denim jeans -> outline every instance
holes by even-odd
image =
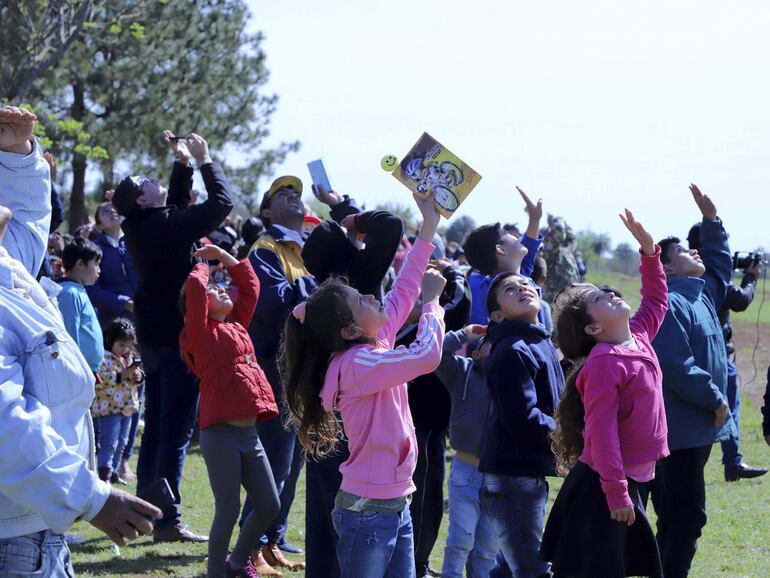
[[[482,504],[491,520],[503,554],[514,576],[518,578],[537,578],[549,572],[550,564],[540,559],[539,552],[544,526],[544,521],[548,492],[548,484],[544,477],[529,477],[500,475],[485,473],[483,481]]]
[[[17,537],[0,539],[0,576],[7,578],[74,578],[75,574],[72,564],[69,550],[62,535],[47,531],[42,531],[36,533]]]
[[[155,524],[156,528],[170,527],[179,523],[181,515],[179,488],[188,445],[192,437],[199,396],[197,381],[181,359],[178,346],[156,346],[140,345],[146,375],[145,386],[145,427],[139,452],[137,472],[137,492],[141,494],[144,489],[162,477],[167,479],[175,497],[175,504],[164,510],[162,519]]]
[[[728,370],[727,383],[727,399],[731,415],[732,415],[736,426],[736,437],[720,443],[723,455],[722,462],[726,470],[736,468],[743,462],[743,457],[740,451],[740,424],[739,426],[741,402],[740,401],[740,378],[738,374],[737,368],[732,360],[728,359],[727,366]]]
[[[474,466],[454,457],[451,465],[448,488],[449,496],[449,525],[442,570],[442,578],[463,578],[467,564],[469,577],[478,578],[488,577],[491,571],[495,567],[498,542],[490,519],[481,506],[481,493],[483,474]]]
[[[94,421],[98,423],[99,448],[98,453],[98,468],[109,468],[113,471],[117,471],[120,465],[122,458],[124,449],[130,432],[132,417],[121,414],[112,414],[105,416],[97,416]]]
[[[385,513],[368,510],[356,512],[335,506],[332,515],[333,524],[339,537],[337,552],[342,578],[416,578],[412,522],[409,508],[405,507],[401,513]]]

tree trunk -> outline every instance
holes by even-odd
[[[87,166],[87,160],[85,156],[79,153],[74,153],[72,162],[73,178],[71,194],[70,198],[69,225],[69,229],[72,234],[78,226],[86,223],[88,219],[85,204],[85,181]],[[84,90],[82,85],[78,84],[73,84],[73,103],[71,109],[71,115],[74,120],[81,121],[84,119],[85,113]]]

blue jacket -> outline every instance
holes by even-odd
[[[483,472],[503,475],[537,477],[557,475],[549,435],[555,429],[554,412],[564,389],[564,378],[557,353],[549,335],[541,325],[509,320],[493,326],[490,330],[492,350],[485,364],[485,372],[492,400],[492,412],[486,428],[481,450],[479,470]]]
[[[720,428],[714,427],[715,411],[726,400],[727,376],[727,357],[723,335],[717,312],[725,296],[732,272],[732,263],[726,234],[719,219],[713,222],[704,219],[701,228],[701,246],[700,253],[707,270],[702,277],[675,277],[668,280],[668,311],[653,343],[663,374],[663,390],[668,428],[668,443],[671,450],[701,447],[736,436],[736,427],[732,417]]]
[[[302,261],[301,252],[308,234],[301,234],[281,226],[271,225],[265,234],[255,244],[248,258],[260,281],[260,297],[250,325],[249,331],[256,353],[259,357],[272,359],[276,356],[285,320],[294,307],[299,303],[305,301],[317,285],[315,279],[309,274]]]
[[[468,280],[472,297],[471,313],[469,323],[486,325],[489,321],[489,313],[487,309],[487,299],[490,286],[500,273],[500,271],[491,275],[484,275],[474,270],[469,276]],[[534,269],[534,262],[543,240],[541,235],[535,240],[525,235],[521,237],[521,242],[529,251],[522,261],[519,274],[529,279]],[[545,324],[544,312],[541,310],[539,317],[540,322]],[[540,296],[541,288],[532,282]]]
[[[97,312],[102,327],[118,316],[133,319],[133,314],[125,309],[125,303],[133,298],[137,288],[137,279],[132,260],[127,248],[124,237],[119,238],[117,248],[107,234],[103,233],[94,241],[102,251],[102,258],[100,264],[100,275],[95,284],[87,288],[88,295]]]
[[[66,329],[80,350],[93,372],[99,371],[104,355],[104,347],[103,336],[96,313],[91,303],[84,286],[77,282],[65,278],[60,283],[62,289],[58,296],[58,303]]]

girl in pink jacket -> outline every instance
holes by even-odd
[[[412,481],[416,460],[416,442],[405,383],[423,374],[432,372],[440,362],[444,331],[443,310],[437,303],[446,280],[435,270],[426,271],[439,218],[431,199],[417,202],[424,219],[420,233],[383,305],[370,295],[362,295],[341,280],[332,278],[321,285],[306,303],[297,307],[287,321],[282,362],[287,403],[298,431],[299,440],[310,456],[318,457],[332,453],[341,432],[337,413],[341,416],[351,456],[340,468],[343,478],[331,518],[339,537],[337,553],[342,578],[413,577],[415,573],[412,525],[408,506],[415,487]],[[418,299],[421,284],[424,303],[416,340],[408,347],[393,348],[395,337]]]
[[[668,310],[666,277],[660,261],[660,249],[627,209],[621,219],[641,245],[642,302],[635,315],[630,318],[630,307],[612,292],[605,292],[589,284],[573,285],[558,296],[555,304],[557,340],[565,357],[575,363],[556,413],[557,428],[553,435],[553,445],[560,470],[569,472],[549,516],[541,547],[541,556],[552,563],[553,576],[621,578],[627,576],[662,577],[660,554],[640,496],[640,484],[653,480],[656,461],[668,455],[667,430],[662,391],[662,373],[651,344]]]

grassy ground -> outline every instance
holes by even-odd
[[[715,446],[706,471],[709,521],[700,543],[691,574],[695,578],[763,578],[770,574],[770,477],[730,484],[724,483],[721,465],[721,450]],[[120,557],[116,556],[112,545],[89,525],[80,523],[73,530],[88,537],[88,543],[73,549],[74,565],[79,576],[159,578],[167,576],[182,577],[205,577],[206,545],[154,544],[149,538],[143,538],[122,550]],[[761,436],[761,417],[757,405],[765,386],[764,378],[770,359],[770,302],[763,309],[758,335],[756,323],[757,300],[738,320],[736,327],[736,343],[738,347],[738,367],[746,383],[753,373],[752,355],[758,368],[758,377],[745,385],[744,408],[742,418],[742,449],[746,462],[757,465],[769,465],[770,451]],[[213,516],[213,502],[202,458],[195,447],[189,451],[182,488],[184,504],[184,520],[195,530],[203,532],[209,527]],[[304,516],[305,494],[303,473],[291,515],[289,542],[300,545],[304,544]],[[639,278],[614,275],[591,275],[589,281],[596,283],[609,283],[619,286],[627,300],[635,307],[638,303]],[[431,559],[432,566],[440,570],[446,533],[447,519],[445,515],[440,536]],[[561,485],[561,479],[551,479],[550,503]],[[284,575],[293,578],[303,576],[302,571]],[[753,348],[759,334],[759,347]]]

